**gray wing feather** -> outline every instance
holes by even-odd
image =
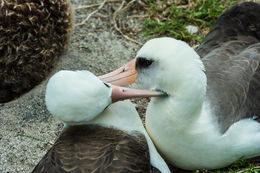
[[[134,173],[150,172],[151,169],[149,151],[146,141],[143,135],[139,133],[132,134],[128,134],[119,130],[92,125],[84,125],[82,126],[73,126],[63,132],[54,145],[42,159],[34,169],[32,173],[59,173],[63,172],[70,173],[112,173],[114,172],[121,173],[125,172]]]
[[[228,10],[220,16],[203,42],[197,50],[198,54],[200,55],[205,66],[207,79],[207,98],[213,108],[212,110],[218,120],[221,131],[223,134],[233,123],[245,118],[252,118],[259,119],[260,115],[260,69],[259,65],[260,59],[260,3],[246,2],[244,3],[240,3]]]

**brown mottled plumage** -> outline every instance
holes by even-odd
[[[56,62],[58,58],[67,46],[71,31],[72,31],[72,13],[69,0],[0,0],[0,103],[6,102],[10,101],[28,91],[41,82],[48,74]]]
[[[151,169],[148,146],[145,137],[139,132],[135,132],[131,134],[116,129],[103,127],[98,125],[81,125],[79,126],[71,126],[64,130],[60,137],[57,140],[54,145],[37,165],[32,172],[35,173],[57,173],[61,172],[76,173],[88,173],[92,172],[99,173],[127,173],[125,172],[134,173],[142,173],[151,172]]]
[[[207,98],[210,100],[211,104],[215,106],[213,110],[218,112],[214,113],[217,117],[222,134],[234,123],[244,118],[249,118],[249,117],[260,120],[260,69],[259,65],[260,61],[260,3],[248,2],[243,3],[240,3],[229,9],[220,16],[198,49],[197,52],[201,57],[206,70],[207,82]]]

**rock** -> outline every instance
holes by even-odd
[[[198,31],[198,27],[193,25],[190,25],[186,26],[186,28],[187,32],[191,34],[191,35],[197,33]]]

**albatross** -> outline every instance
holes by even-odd
[[[57,73],[51,77],[47,84],[45,100],[47,108],[54,117],[64,122],[65,126],[61,134],[58,138],[55,143],[38,164],[32,172],[36,173],[67,172],[136,172],[140,173],[153,171],[151,165],[155,167],[160,171],[164,173],[170,173],[168,166],[157,151],[143,126],[140,118],[133,104],[129,101],[116,101],[131,97],[135,93],[135,97],[154,96],[160,96],[162,92],[153,91],[141,92],[138,90],[114,86],[104,83],[97,77],[88,71],[68,71],[64,70]],[[114,105],[110,105],[113,101]]]
[[[246,159],[260,156],[260,66],[260,3],[245,2],[238,4],[227,10],[221,15],[213,26],[203,42],[199,47],[197,52],[186,43],[172,38],[156,38],[146,42],[138,52],[135,59],[130,63],[135,63],[135,69],[123,67],[107,75],[100,76],[101,80],[114,84],[123,85],[135,82],[143,89],[154,89],[167,93],[167,97],[152,98],[148,106],[145,119],[147,131],[161,155],[172,164],[187,170],[200,169],[214,169],[224,167],[240,159]]]

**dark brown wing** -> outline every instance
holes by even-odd
[[[222,132],[225,132],[234,122],[247,117],[251,117],[256,119],[260,117],[260,69],[259,65],[260,59],[260,4],[252,2],[244,2],[236,5],[222,14],[216,22],[197,51],[201,57],[206,69],[207,80],[207,98],[213,107],[213,111],[217,117]]]
[[[38,164],[32,172],[35,173],[57,173],[61,172],[76,173],[111,173],[115,172],[120,173],[137,173],[150,172],[151,169],[149,153],[148,147],[145,139],[143,135],[137,132],[132,134],[128,134],[122,131],[110,128],[107,128],[95,125],[84,125],[80,126],[76,126],[70,127],[64,131],[54,145]]]

